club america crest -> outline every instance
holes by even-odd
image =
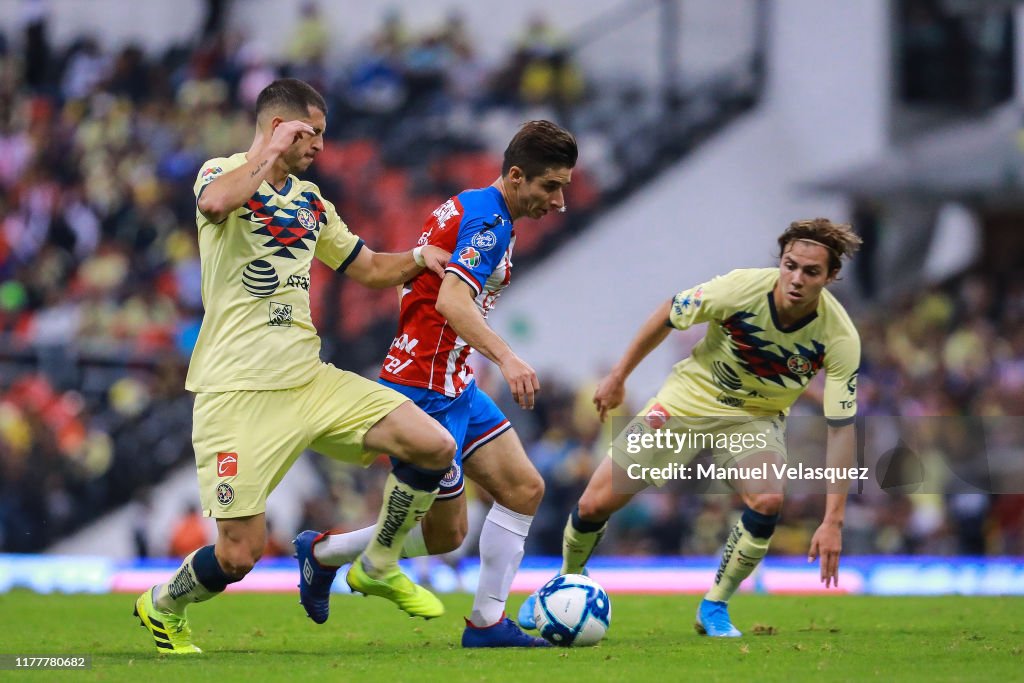
[[[801,355],[792,355],[787,360],[787,366],[790,371],[799,376],[806,376],[811,370],[811,364],[808,359]]]
[[[234,500],[234,490],[228,483],[220,483],[216,490],[218,502],[223,506],[229,505]]]

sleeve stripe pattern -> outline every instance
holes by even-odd
[[[335,271],[342,274],[347,268],[356,258],[364,246],[364,242],[360,237],[351,252]]]
[[[482,289],[480,285],[469,271],[455,263],[449,263],[444,272],[450,272],[464,280],[473,290],[476,297],[481,293]]]

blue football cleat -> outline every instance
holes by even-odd
[[[492,626],[480,628],[475,626],[467,619],[462,638],[462,647],[469,648],[533,647],[551,647],[550,643],[541,638],[532,636],[524,632],[507,616],[503,615],[502,619]]]
[[[321,565],[314,555],[313,546],[327,534],[307,530],[298,534],[293,541],[296,551],[294,556],[298,562],[300,577],[299,589],[300,595],[300,602],[309,617],[317,624],[325,623],[329,616],[329,601],[331,588],[339,568]]]
[[[726,602],[714,601],[703,599],[697,611],[695,629],[700,635],[706,635],[712,637],[741,637],[742,633],[732,625],[728,611],[728,606]]]

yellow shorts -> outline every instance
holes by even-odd
[[[785,444],[785,420],[783,416],[742,416],[696,417],[669,403],[662,396],[654,396],[637,415],[620,424],[614,424],[615,435],[608,456],[632,478],[660,487],[677,476],[681,478],[679,467],[688,466],[699,453],[706,450],[711,451],[716,467],[729,467],[754,454],[767,452],[776,453],[785,461],[787,456]]]
[[[363,441],[368,430],[408,399],[394,390],[329,364],[322,364],[313,380],[303,386],[283,390],[197,393],[193,413],[193,439],[203,515],[216,518],[237,518],[263,513],[269,496],[302,451],[308,448],[344,462],[368,466],[378,455],[364,450]]]

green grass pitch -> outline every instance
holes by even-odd
[[[206,651],[195,657],[158,657],[150,636],[131,615],[134,595],[37,595],[21,591],[0,595],[0,654],[92,654],[91,671],[1,671],[0,680],[201,681],[260,683],[264,681],[495,681],[702,681],[935,681],[1022,680],[1024,674],[1024,598],[972,597],[738,596],[731,604],[733,619],[746,636],[736,640],[712,640],[696,636],[691,626],[698,596],[613,596],[612,626],[604,642],[592,648],[515,651],[460,649],[462,615],[469,612],[470,595],[446,596],[447,616],[428,622],[410,619],[382,599],[334,595],[330,621],[320,627],[310,622],[292,595],[229,594],[189,609],[196,643]],[[510,606],[517,610],[523,596],[513,596]]]

